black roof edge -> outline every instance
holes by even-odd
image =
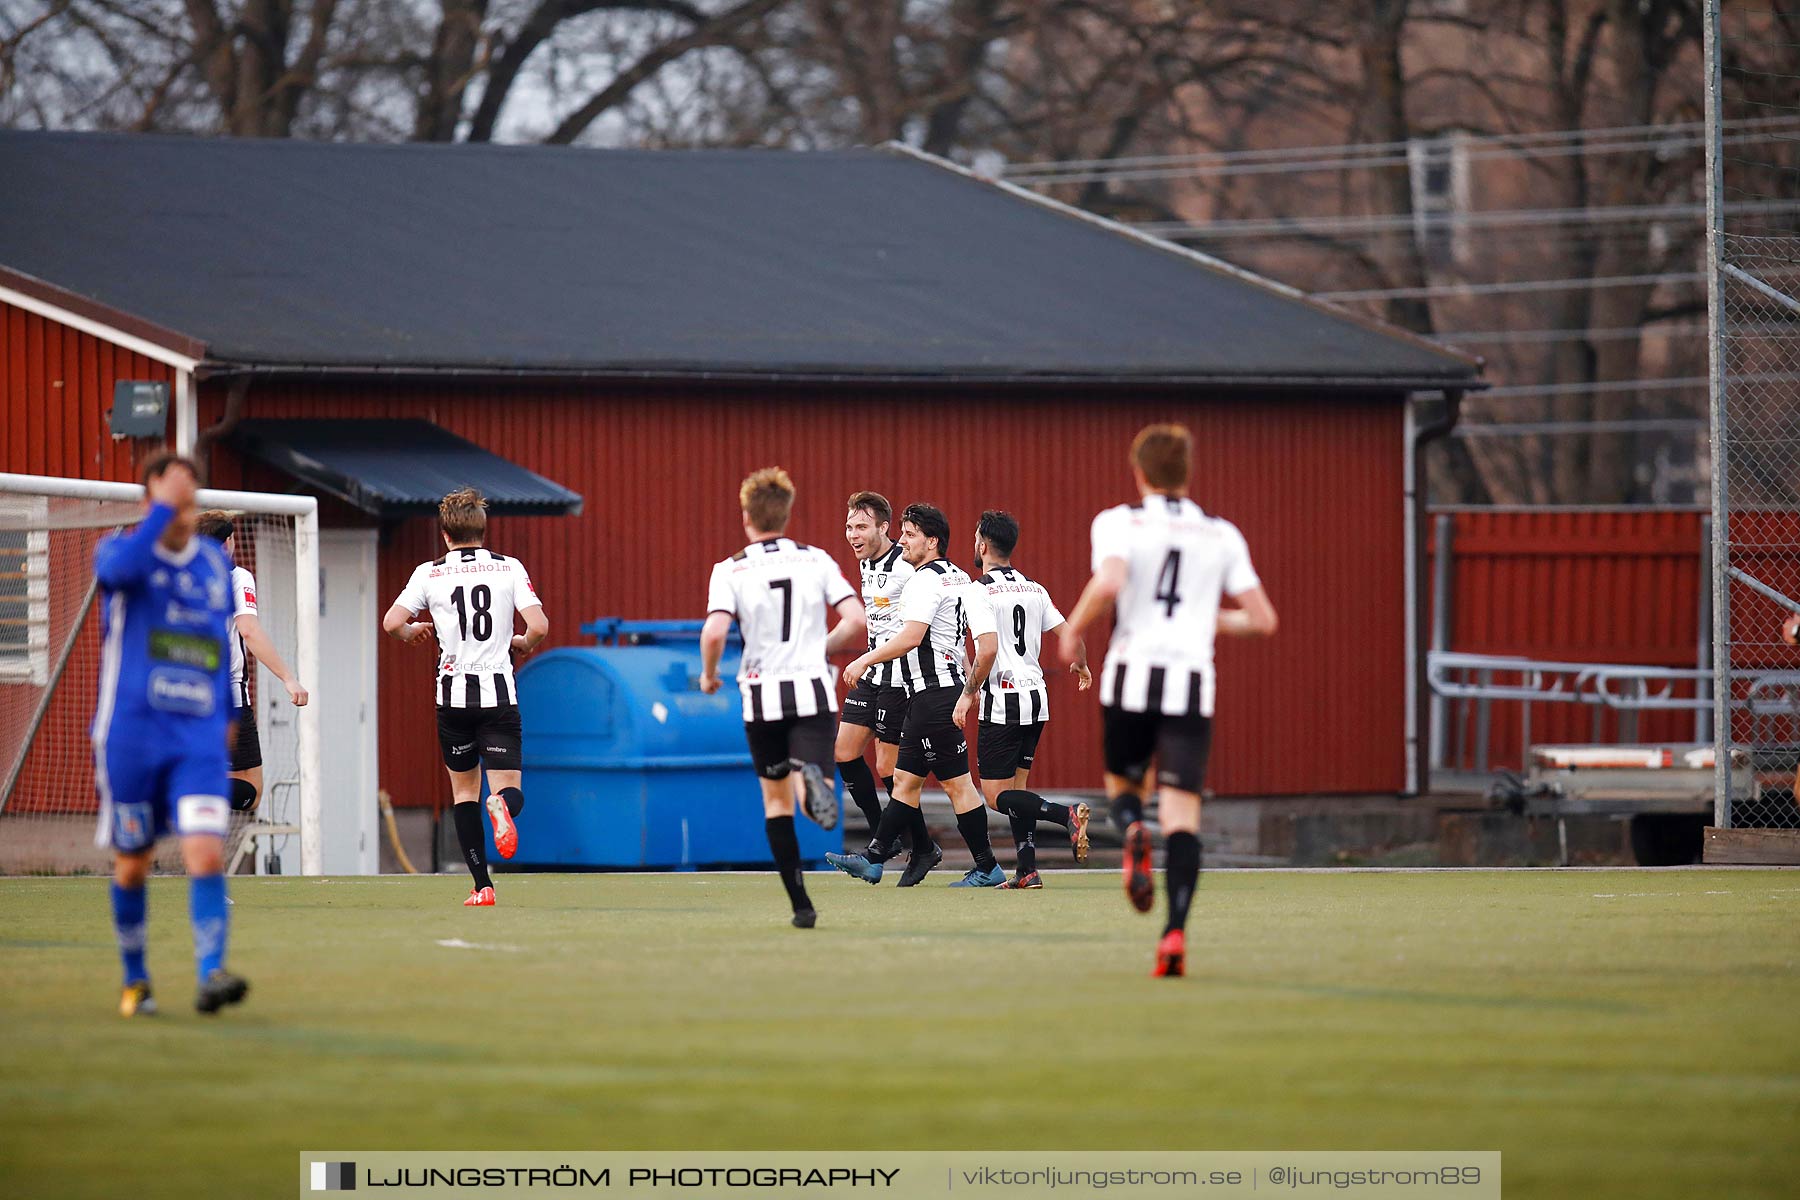
[[[22,295],[151,344],[180,357],[201,363],[209,350],[205,342],[24,272],[0,264],[0,284]]]
[[[1482,371],[1487,363],[1484,357],[1436,342],[1414,331],[1348,310],[1288,285],[1187,246],[1141,232],[1124,223],[1057,200],[1005,180],[985,177],[958,163],[893,139],[881,144],[874,149],[911,158],[1041,206],[1066,217],[1095,226],[1259,288],[1283,295],[1315,310],[1460,361],[1470,368],[1473,375]]]
[[[438,501],[394,500],[366,487],[362,480],[308,456],[282,440],[264,435],[254,426],[240,426],[230,436],[238,451],[379,519],[390,520],[437,513]],[[585,497],[552,481],[547,481],[568,494],[564,499],[524,500],[495,498],[488,501],[488,511],[500,516],[580,516],[585,506]],[[477,445],[483,453],[498,460],[504,457]],[[299,423],[310,418],[292,418]]]
[[[1478,377],[1297,375],[1287,376],[1037,373],[918,373],[692,370],[660,368],[520,368],[236,363],[209,361],[197,373],[204,380],[239,377],[318,378],[345,380],[455,380],[469,382],[539,381],[544,382],[599,380],[656,383],[780,384],[821,386],[864,385],[948,387],[986,386],[1021,388],[1045,386],[1096,387],[1204,387],[1279,390],[1321,387],[1369,392],[1480,391],[1492,385]]]

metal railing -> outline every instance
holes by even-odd
[[[1710,670],[1602,663],[1545,661],[1519,657],[1432,651],[1427,654],[1427,680],[1435,698],[1475,705],[1474,770],[1489,771],[1494,703],[1518,703],[1521,752],[1531,747],[1532,705],[1539,703],[1585,704],[1593,712],[1592,741],[1602,741],[1603,717],[1608,711],[1617,714],[1619,743],[1637,740],[1637,714],[1648,711],[1711,712],[1714,701],[1705,689],[1714,676]],[[1772,670],[1756,673],[1730,707],[1759,715],[1800,715],[1800,670]],[[1695,695],[1676,694],[1683,685],[1693,688]],[[1440,753],[1432,764],[1435,769],[1445,766]],[[1444,739],[1434,738],[1434,747],[1444,746]]]

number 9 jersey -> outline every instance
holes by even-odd
[[[1116,621],[1101,674],[1101,705],[1129,712],[1212,716],[1215,707],[1214,644],[1222,595],[1238,596],[1260,585],[1243,536],[1231,522],[1208,515],[1190,499],[1157,494],[1100,512],[1092,524],[1092,569],[1098,574],[1107,558],[1121,558],[1128,564],[1127,576],[1116,602]]]
[[[439,708],[496,708],[516,705],[511,656],[515,612],[542,605],[521,562],[483,548],[449,549],[444,557],[418,566],[395,603],[416,615],[429,610],[440,648],[436,689]]]

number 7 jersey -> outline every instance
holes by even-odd
[[[515,612],[541,605],[522,562],[483,548],[460,548],[449,550],[443,558],[419,565],[395,603],[416,615],[429,610],[440,648],[436,689],[439,708],[496,708],[516,705],[511,656]]]
[[[713,566],[708,591],[707,611],[729,614],[736,619],[744,642],[738,677],[745,721],[754,723],[836,712],[835,676],[826,654],[828,611],[857,596],[828,552],[782,536],[756,542]]]
[[[1128,565],[1127,577],[1116,601],[1116,619],[1100,681],[1101,705],[1131,712],[1212,716],[1215,692],[1214,647],[1221,597],[1241,595],[1260,585],[1243,536],[1231,522],[1207,515],[1193,500],[1158,494],[1101,512],[1092,524],[1092,567],[1097,574],[1108,558],[1122,558]]]

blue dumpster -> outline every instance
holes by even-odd
[[[747,748],[735,675],[742,647],[734,632],[719,670],[726,686],[710,697],[698,690],[700,621],[631,622],[608,618],[582,626],[602,644],[551,650],[527,661],[516,674],[523,729],[523,786],[528,804],[519,821],[519,850],[509,865],[528,868],[680,868],[771,865],[759,789]],[[802,857],[815,865],[841,845],[841,831],[826,832],[800,814],[796,822]]]

